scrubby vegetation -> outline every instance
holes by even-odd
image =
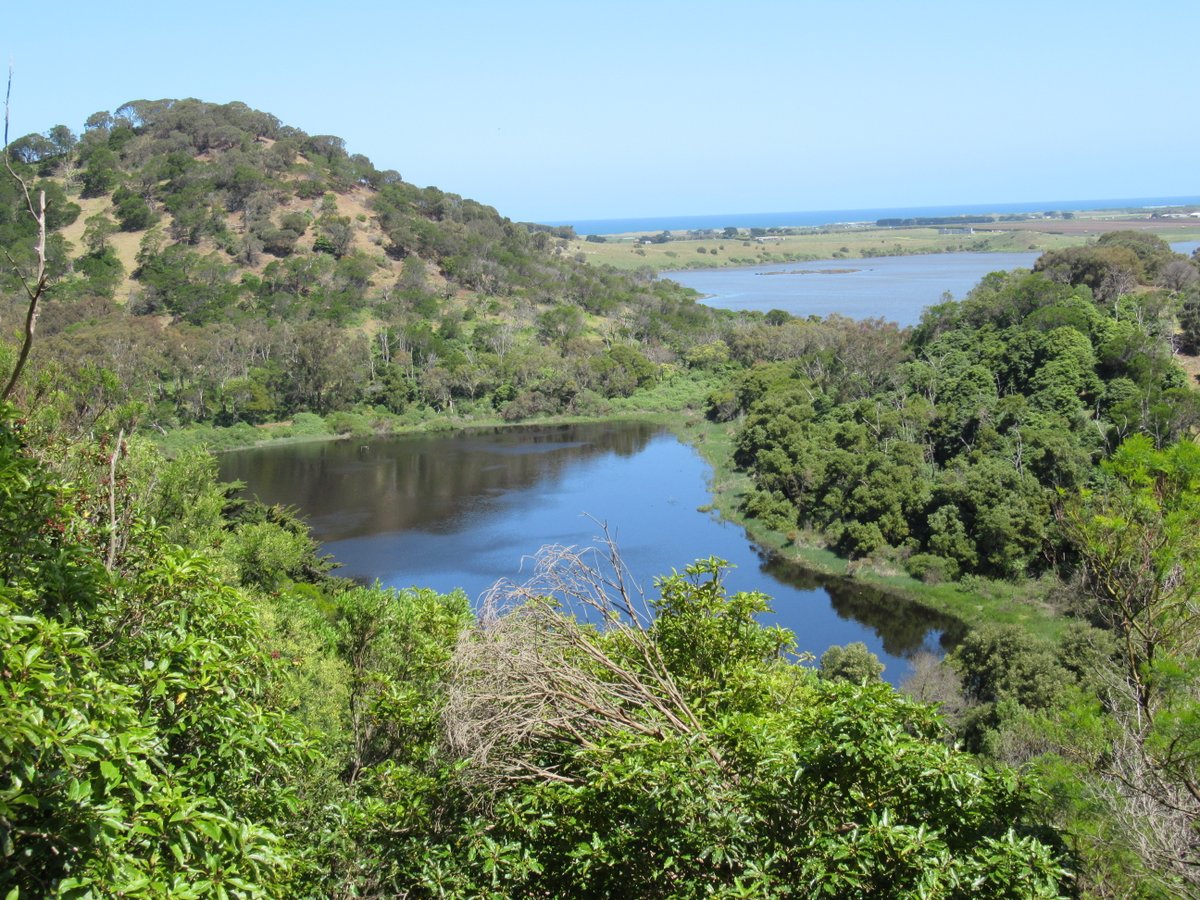
[[[476,619],[462,596],[365,588],[333,581],[302,527],[283,511],[231,505],[213,479],[212,460],[201,454],[166,463],[144,444],[73,447],[52,468],[71,468],[76,488],[24,446],[20,426],[8,416],[0,429],[0,527],[4,528],[0,816],[6,896],[358,896],[441,895],[704,896],[711,892],[806,896],[828,884],[844,897],[872,892],[1057,896],[1065,858],[1055,836],[1034,824],[1032,787],[1010,772],[986,769],[943,743],[937,716],[880,685],[825,682],[787,656],[788,635],[753,622],[766,599],[723,592],[720,562],[704,561],[659,583],[653,619],[632,618],[625,595],[582,591],[583,580],[600,575],[573,558],[546,561],[543,578]],[[614,616],[612,627],[596,631],[547,598],[567,595]],[[122,477],[106,484],[93,475],[114,468]]]
[[[1161,294],[1123,294],[1108,304],[1096,303],[1087,287],[1056,283],[1041,274],[994,274],[984,279],[965,300],[931,307],[911,335],[877,328],[858,342],[825,349],[818,334],[830,325],[794,322],[763,330],[762,346],[747,348],[760,362],[738,376],[728,391],[712,399],[713,416],[746,416],[737,437],[736,460],[753,471],[757,490],[747,507],[782,532],[802,527],[820,530],[839,551],[851,557],[896,553],[916,576],[952,578],[963,572],[1009,579],[1058,567],[1064,551],[1050,514],[1059,494],[1090,486],[1098,462],[1131,435],[1145,434],[1162,448],[1190,434],[1200,417],[1199,399],[1173,357],[1174,306]]]
[[[306,134],[241,104],[139,100],[90,118],[79,140],[65,127],[16,141],[15,166],[35,190],[47,190],[49,243],[47,255],[56,302],[44,310],[36,372],[25,384],[24,400],[51,424],[84,425],[106,414],[165,430],[195,423],[222,426],[271,422],[305,412],[320,414],[354,409],[388,415],[426,410],[513,421],[537,415],[602,412],[609,402],[678,375],[686,352],[722,333],[723,316],[696,304],[690,293],[667,281],[588,267],[565,254],[561,231],[511,222],[488,207],[433,188],[419,188],[347,151],[339,138]],[[0,239],[27,262],[33,225],[22,210],[11,178],[1,187],[5,218]]]

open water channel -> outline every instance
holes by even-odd
[[[923,309],[940,301],[945,293],[959,300],[988,272],[1032,267],[1039,253],[952,253],[788,263],[746,267],[668,272],[662,275],[701,292],[704,304],[732,310],[761,310],[780,309],[800,317],[838,314],[856,319],[880,317],[907,327],[918,323]]]
[[[708,306],[736,310],[783,310],[798,317],[838,314],[856,319],[881,318],[906,326],[918,324],[923,309],[940,301],[946,295],[961,301],[987,272],[1031,268],[1040,254],[1036,252],[996,253],[964,252],[856,259],[826,260],[716,269],[701,269],[666,272],[661,274],[699,292]],[[1190,256],[1200,245],[1196,240],[1171,243],[1172,250]]]

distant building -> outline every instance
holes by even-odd
[[[938,233],[942,235],[972,235],[975,233],[973,227],[942,227],[938,229]]]

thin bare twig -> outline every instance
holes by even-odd
[[[643,596],[631,590],[629,575],[607,533],[599,548],[545,547],[535,558],[534,575],[524,584],[501,582],[486,596],[475,628],[464,634],[456,651],[444,717],[444,735],[451,752],[472,762],[473,776],[496,786],[553,773],[556,779],[570,781],[577,777],[566,764],[571,754],[567,747],[596,750],[606,734],[621,733],[653,742],[678,738],[702,749],[723,772],[728,767],[661,656],[650,629],[653,618]]]
[[[116,561],[118,531],[116,509],[116,473],[117,463],[123,447],[125,433],[123,427],[119,432],[115,447],[109,461],[109,489],[108,496],[109,518],[109,539],[106,560],[106,568],[110,573],[113,569]]]
[[[9,115],[13,70],[10,64],[6,94],[3,156],[5,169],[21,188],[28,211],[38,225],[38,236],[35,248],[37,259],[36,275],[31,283],[23,274],[19,265],[6,250],[5,255],[29,298],[24,327],[24,337],[17,361],[0,398],[6,401],[13,392],[28,358],[32,345],[36,328],[40,301],[46,290],[48,278],[46,264],[46,200],[44,191],[38,191],[38,203],[36,209],[27,184],[12,168],[8,150],[9,144]]]

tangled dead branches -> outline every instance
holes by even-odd
[[[475,627],[461,636],[453,662],[444,720],[445,739],[452,754],[470,761],[473,775],[498,788],[506,782],[537,777],[570,782],[577,778],[561,763],[574,750],[595,750],[604,737],[616,733],[657,741],[675,737],[699,744],[720,767],[721,760],[684,693],[670,673],[649,631],[653,616],[641,592],[636,589],[612,542],[605,537],[599,548],[545,547],[536,555],[533,576],[523,584],[499,582],[486,597]]]

